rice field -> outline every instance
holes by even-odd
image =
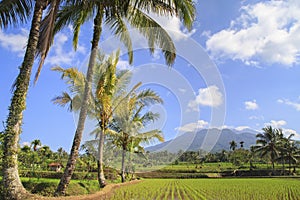
[[[156,199],[161,200],[199,200],[203,199],[212,200],[283,200],[300,200],[300,179],[267,178],[246,178],[244,179],[148,179],[136,184],[125,186],[115,190],[109,199],[114,200],[152,200]]]

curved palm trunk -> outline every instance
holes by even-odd
[[[99,187],[102,188],[106,186],[106,184],[104,172],[103,156],[104,150],[105,133],[105,129],[104,131],[101,131],[99,138],[99,144],[98,149],[99,153],[98,164],[98,177]]]
[[[78,153],[81,141],[88,109],[88,104],[89,98],[91,91],[93,75],[93,69],[96,61],[98,49],[98,44],[100,40],[100,36],[102,31],[102,20],[103,10],[99,7],[97,14],[94,20],[94,27],[92,44],[91,51],[87,73],[86,77],[86,81],[81,108],[78,122],[69,158],[63,175],[55,192],[54,196],[64,195],[69,184],[73,173],[75,168],[76,161],[78,157]]]
[[[6,127],[4,137],[4,142],[3,171],[3,189],[4,199],[25,199],[21,197],[26,193],[26,192],[20,180],[18,172],[18,165],[17,161],[18,147],[19,138],[21,131],[21,127],[23,119],[23,112],[26,107],[26,98],[29,86],[30,78],[34,61],[36,49],[38,41],[39,35],[40,24],[44,7],[47,5],[45,0],[37,0],[35,5],[27,47],[23,62],[20,68],[20,71],[14,86],[15,88],[9,109],[9,114],[6,123]]]

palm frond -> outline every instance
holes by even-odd
[[[105,23],[109,25],[112,31],[124,44],[127,48],[128,55],[129,59],[129,63],[132,64],[133,60],[132,41],[126,25],[122,17],[117,13],[116,14],[106,18]]]
[[[154,20],[149,16],[143,12],[139,10],[132,7],[130,7],[128,14],[126,18],[129,22],[131,26],[137,29],[143,35],[147,38],[149,47],[152,54],[153,52],[154,54],[155,45],[162,49],[167,64],[170,66],[174,63],[176,56],[176,49],[171,37],[169,35],[166,30],[165,30]]]
[[[56,17],[61,1],[62,0],[51,0],[50,3],[47,15],[44,18],[41,23],[40,30],[39,38],[37,48],[36,56],[40,57],[40,59],[38,69],[35,75],[34,82],[35,84],[37,81],[39,76],[46,57],[53,42],[54,34],[54,27],[56,19]]]
[[[64,107],[69,104],[69,106],[68,110],[70,111],[74,110],[72,108],[72,99],[70,95],[66,92],[63,92],[61,96],[57,96],[54,98],[52,100],[53,103],[61,106]]]
[[[33,9],[32,1],[30,0],[2,0],[0,3],[0,25],[2,28],[6,28],[10,25],[17,25],[20,23],[25,23],[28,19]]]
[[[150,111],[148,112],[146,112],[141,118],[141,120],[144,126],[146,126],[149,122],[153,122],[159,119],[160,115],[159,113],[154,113]]]
[[[78,37],[80,26],[84,22],[90,19],[94,16],[95,10],[94,8],[95,6],[92,1],[70,1],[67,5],[63,6],[57,13],[57,17],[54,28],[54,35],[64,28],[68,26],[68,25],[72,25],[75,30],[76,33],[73,38],[73,45],[76,50],[76,41],[78,41],[76,37]]]
[[[70,91],[73,93],[79,94],[83,94],[85,83],[85,75],[77,69],[76,68],[72,68],[64,69],[58,66],[56,67],[51,68],[52,71],[56,71],[61,73],[61,79],[64,79],[69,86]]]
[[[149,105],[159,103],[157,104],[162,104],[163,102],[163,101],[159,95],[157,93],[150,89],[145,89],[147,90],[144,90],[138,93],[137,98],[141,104],[148,106]]]
[[[147,131],[149,132],[140,133],[135,136],[135,138],[140,139],[143,143],[147,142],[147,143],[153,140],[153,139],[157,139],[161,142],[164,142],[164,138],[161,131],[160,131],[156,129],[155,130]]]
[[[193,29],[192,28],[193,23],[195,19],[196,13],[195,5],[193,0],[173,0],[174,2],[175,10],[176,10],[179,17],[184,24],[187,28],[189,30]]]

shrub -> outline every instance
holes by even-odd
[[[83,186],[79,183],[72,183],[74,184],[70,184],[67,189],[66,194],[67,196],[74,195],[81,195],[86,194],[88,193],[86,189],[84,188],[86,187],[81,187]]]
[[[33,171],[35,172],[28,170],[20,170],[19,174],[21,178],[22,177],[26,177],[31,178],[31,177],[38,178],[48,178],[59,179],[62,177],[63,173],[64,172],[45,171]],[[97,173],[95,172],[74,172],[72,176],[72,180],[97,180]],[[104,171],[105,174],[107,179],[111,180],[115,180],[118,179],[119,176],[117,170],[116,170],[112,168],[106,168]]]
[[[30,191],[34,194],[38,194],[44,196],[53,196],[53,192],[54,194],[56,187],[57,189],[57,183],[51,182],[43,182],[36,184],[32,191]]]

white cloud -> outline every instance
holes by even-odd
[[[28,146],[29,146],[30,148],[31,144],[30,142],[23,142],[21,145],[21,147]]]
[[[153,54],[152,55],[152,61],[156,61],[160,59],[160,51],[156,49],[155,49]]]
[[[55,37],[54,43],[52,47],[51,46],[51,51],[49,54],[49,55],[46,60],[46,64],[55,65],[63,65],[61,64],[73,65],[76,60],[77,53],[85,54],[87,52],[86,51],[85,47],[78,44],[77,50],[76,52],[72,49],[66,50],[67,43],[69,40],[68,36],[66,34],[62,33],[58,33]]]
[[[249,117],[250,120],[264,120],[264,116],[260,115],[262,116],[253,116],[255,115]]]
[[[252,100],[254,101],[248,101],[244,102],[245,106],[245,109],[248,110],[257,110],[259,107],[257,103],[256,104],[256,100]]]
[[[196,95],[196,99],[189,102],[188,107],[193,109],[194,110],[198,110],[198,106],[201,105],[205,106],[216,107],[220,106],[223,102],[223,96],[218,87],[214,85],[206,88],[200,88],[197,97]]]
[[[300,134],[298,133],[296,133],[298,132],[292,129],[283,129],[283,131],[284,135],[288,137],[290,134],[294,134],[294,138],[293,136],[292,139],[300,140]]]
[[[275,128],[281,128],[281,127],[286,125],[288,123],[284,120],[280,120],[276,121],[277,120],[272,120],[268,123],[263,124],[266,126],[271,126]]]
[[[289,66],[299,63],[300,45],[300,15],[299,11],[300,7],[300,2],[296,0],[292,0],[280,1],[273,0],[269,1],[261,2],[251,5],[246,5],[241,8],[242,13],[238,18],[232,21],[230,27],[214,34],[210,36],[206,43],[207,50],[216,58],[229,58],[235,60],[240,60],[249,65],[256,65],[261,62],[264,63],[277,63]]]
[[[190,32],[185,28],[184,27],[182,23],[178,17],[174,16],[169,17],[165,16],[159,16],[155,14],[150,14],[150,16],[166,30],[167,30],[170,35],[174,40],[178,40],[185,39],[193,35],[196,31],[196,29],[191,30]]]
[[[295,136],[291,139],[295,139],[299,140],[300,138],[300,134],[296,133],[298,132],[294,130],[289,128],[287,128],[283,127],[287,125],[287,122],[283,120],[275,121],[276,120],[271,120],[271,122],[263,124],[266,126],[272,126],[274,128],[281,128],[283,132],[283,133],[287,138],[290,134],[294,134]]]
[[[246,129],[250,129],[250,127],[248,126],[239,126],[235,128],[235,130],[240,131],[242,131]]]
[[[177,127],[175,130],[183,132],[192,132],[198,130],[198,129],[207,128],[208,124],[209,123],[203,120],[199,120],[196,122],[183,125],[185,126]]]
[[[282,103],[288,105],[292,107],[298,111],[300,111],[300,103],[291,101],[288,99],[278,99],[277,101],[278,103]]]
[[[131,70],[133,68],[129,63],[128,61],[119,59],[118,63],[117,64],[117,68],[121,70]]]
[[[7,34],[1,30],[0,31],[0,46],[13,52],[18,53],[18,56],[23,56],[24,53],[26,48],[28,37],[28,31],[24,29],[21,29],[21,32],[17,34],[15,34],[11,33]]]
[[[184,93],[186,92],[186,89],[182,88],[178,88],[179,92]]]

